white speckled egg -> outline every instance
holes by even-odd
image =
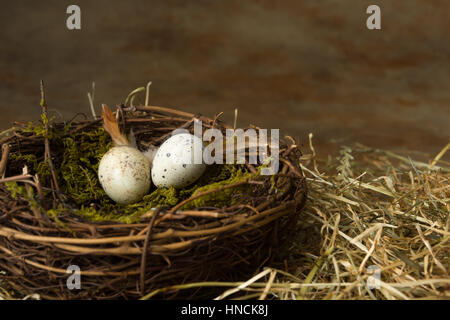
[[[153,160],[151,173],[153,183],[158,187],[168,187],[172,186],[176,188],[182,188],[194,182],[204,173],[206,166],[203,162],[202,158],[203,150],[203,143],[201,139],[189,133],[180,133],[169,138],[162,144],[156,153]]]
[[[141,200],[143,196],[149,192],[151,183],[150,172],[150,162],[138,149],[127,146],[117,146],[109,150],[102,158],[99,165],[98,176],[101,184],[105,192],[111,199],[120,204],[130,204]]]

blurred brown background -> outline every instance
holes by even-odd
[[[311,1],[224,1],[66,1],[3,1],[0,12],[0,111],[0,129],[8,128],[13,120],[29,121],[39,118],[39,80],[44,78],[49,108],[67,120],[79,111],[90,115],[86,93],[90,90],[92,81],[96,82],[95,103],[119,104],[130,91],[151,81],[151,104],[171,107],[212,116],[221,111],[225,111],[225,120],[232,122],[234,108],[239,107],[239,125],[255,124],[265,128],[278,128],[307,145],[307,133],[314,132],[316,147],[324,154],[335,152],[337,145],[359,142],[396,151],[417,150],[433,156],[450,140],[450,61],[449,20],[450,2],[446,0],[370,1],[331,0]],[[366,7],[371,4],[380,5],[382,13],[382,31],[366,30]],[[69,31],[66,27],[66,7],[74,3],[81,7],[81,31]]]

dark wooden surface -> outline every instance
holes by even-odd
[[[290,0],[274,6],[274,1],[191,1],[188,6],[185,1],[77,1],[82,11],[82,31],[68,31],[65,26],[67,2],[55,1],[13,1],[2,3],[0,14],[0,111],[0,129],[8,128],[13,120],[29,121],[39,117],[39,79],[45,79],[49,111],[68,119],[80,111],[89,114],[87,94],[92,81],[96,81],[95,101],[99,112],[100,103],[116,104],[124,100],[129,91],[152,80],[151,103],[211,115],[224,110],[226,120],[232,121],[234,108],[239,107],[239,125],[254,123],[266,128],[279,128],[305,144],[309,131],[315,134],[317,147],[322,154],[335,151],[336,145],[357,142],[398,151],[417,150],[433,156],[450,140],[450,18],[450,2],[445,0],[371,1],[339,1],[335,0],[305,1]],[[382,10],[382,31],[370,31],[365,28],[366,8],[370,4],[379,4]]]

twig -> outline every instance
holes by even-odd
[[[15,181],[21,181],[26,180],[33,177],[32,175],[28,174],[24,175],[21,175],[0,179],[0,183],[10,182]]]
[[[44,83],[42,79],[40,84],[41,98],[41,105],[43,114],[45,118],[44,124],[45,128],[45,135],[46,133],[44,145],[45,143],[45,154],[44,159],[48,162],[52,175],[52,180],[57,194],[59,195],[60,191],[56,175],[51,157],[50,146],[48,136],[48,131],[47,110],[47,106],[45,98]],[[55,199],[55,192],[53,192],[53,195]]]
[[[97,117],[94,106],[94,100],[95,86],[95,82],[92,82],[92,95],[89,91],[87,94],[89,102],[92,115],[94,120],[98,118]]]
[[[151,86],[152,82],[150,82],[152,81],[148,82],[146,88],[146,92],[145,105],[148,105],[149,99],[149,87]]]
[[[145,274],[147,259],[147,253],[150,240],[150,236],[152,232],[153,226],[156,218],[163,207],[158,207],[155,211],[153,216],[149,224],[148,229],[144,243],[141,260],[140,285],[141,295],[143,296],[145,292]]]
[[[0,177],[3,178],[4,178],[4,174],[5,174],[8,157],[10,148],[8,144],[3,144],[2,147],[2,154],[0,162]]]

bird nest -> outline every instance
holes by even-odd
[[[39,295],[45,299],[85,299],[138,298],[153,290],[171,285],[208,280],[230,280],[249,275],[271,258],[274,247],[282,244],[305,202],[306,196],[306,182],[299,164],[301,152],[293,140],[288,137],[279,146],[280,168],[274,176],[260,175],[261,166],[246,164],[211,165],[200,179],[192,185],[180,190],[152,187],[150,193],[140,202],[130,205],[117,205],[106,196],[97,179],[98,163],[105,152],[112,146],[110,136],[102,129],[102,119],[53,123],[44,111],[39,124],[17,124],[0,137],[2,148],[2,160],[0,164],[0,282],[18,293]],[[229,127],[216,118],[212,119],[168,108],[147,106],[135,107],[119,106],[117,114],[122,129],[129,133],[132,128],[140,150],[151,144],[158,146],[178,127],[192,131],[194,120],[201,120],[204,128],[216,128],[224,132]],[[79,271],[81,288],[68,286],[70,278]],[[181,297],[175,292],[168,292],[164,298]]]

